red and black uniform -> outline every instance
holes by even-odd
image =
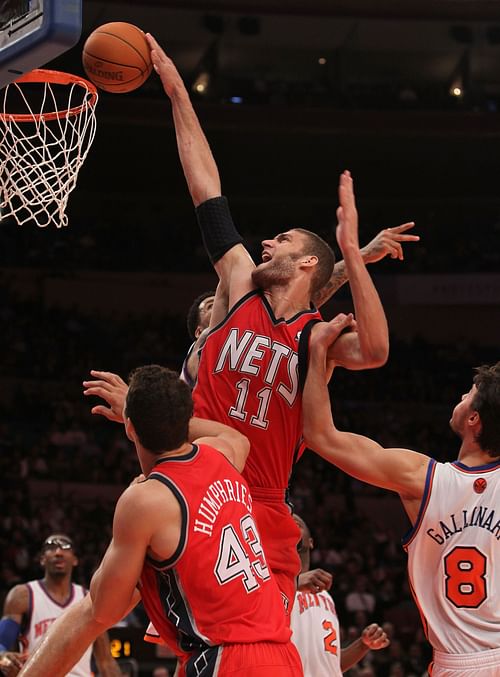
[[[278,586],[268,569],[252,514],[252,499],[246,482],[221,453],[208,446],[199,445],[185,455],[160,460],[150,474],[147,481],[159,481],[169,488],[179,502],[182,517],[181,534],[178,546],[171,558],[160,562],[147,557],[141,576],[141,594],[145,608],[161,639],[175,651],[181,662],[180,677],[220,675],[226,677],[248,665],[248,676],[258,666],[258,675],[301,676],[300,658],[291,642]]]
[[[251,449],[243,474],[249,485],[255,503],[254,509],[269,566],[276,575],[281,590],[291,605],[295,592],[295,578],[301,569],[296,547],[301,535],[285,502],[285,495],[295,457],[300,447],[302,432],[302,386],[305,379],[309,330],[315,321],[322,320],[319,312],[313,308],[299,313],[289,320],[276,319],[270,306],[262,292],[255,290],[243,297],[231,310],[223,322],[210,332],[201,355],[197,382],[193,392],[195,415],[224,423],[242,432],[250,439]]]

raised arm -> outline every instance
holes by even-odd
[[[351,289],[358,331],[342,335],[333,345],[329,355],[335,364],[351,369],[362,369],[382,366],[387,361],[389,346],[388,329],[384,311],[378,294],[364,263],[359,246],[358,235],[358,219],[354,195],[353,182],[349,172],[345,172],[340,176],[338,218],[337,239],[343,255]],[[316,327],[311,331],[314,336]]]
[[[407,233],[408,230],[414,227],[414,222],[408,222],[396,227],[383,229],[366,245],[360,250],[364,261],[365,265],[379,261],[387,256],[394,259],[404,260],[403,243],[408,242],[416,242],[420,240],[419,236]],[[342,285],[348,281],[348,276],[345,261],[341,260],[336,263],[331,277],[327,284],[321,289],[313,300],[316,306],[319,307],[328,301]]]
[[[373,440],[363,436],[338,430],[333,422],[327,383],[327,352],[332,341],[338,340],[339,328],[339,320],[337,318],[330,323],[318,323],[316,333],[311,338],[309,367],[303,396],[304,436],[307,445],[328,461],[355,478],[373,485],[394,491],[400,494],[410,518],[416,519],[419,503],[424,490],[429,457],[407,449],[385,449]],[[349,323],[349,316],[344,320],[347,327]]]
[[[239,298],[252,289],[251,272],[255,266],[249,254],[243,245],[241,237],[233,224],[227,201],[221,194],[221,185],[218,169],[208,142],[193,107],[187,90],[174,64],[153,37],[148,34],[147,38],[150,46],[153,66],[160,77],[165,91],[171,102],[179,156],[192,200],[195,207],[205,246],[217,273],[228,292],[231,307]]]

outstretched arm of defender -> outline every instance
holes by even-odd
[[[369,438],[356,434],[340,431],[335,427],[331,411],[329,394],[327,386],[327,351],[332,341],[336,340],[339,333],[338,319],[328,323],[318,323],[315,335],[311,338],[309,367],[303,396],[304,436],[307,445],[328,461],[355,478],[373,485],[400,493],[401,498],[420,499],[423,493],[429,457],[410,450],[400,449],[385,449]],[[348,327],[349,319],[348,315],[345,321]]]
[[[329,355],[333,363],[351,369],[362,369],[382,366],[387,360],[389,345],[388,329],[385,314],[378,294],[364,263],[359,247],[358,234],[358,218],[354,195],[353,183],[350,173],[346,171],[341,175],[339,185],[339,198],[337,239],[343,254],[348,275],[356,315],[357,331],[342,335],[333,345]],[[317,328],[313,327],[312,336]]]

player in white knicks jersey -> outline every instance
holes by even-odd
[[[326,589],[317,586],[316,592],[297,591],[291,615],[292,640],[298,649],[303,665],[304,677],[339,677],[356,664],[370,651],[384,648],[389,645],[389,639],[381,627],[374,623],[366,627],[359,638],[341,650],[339,622],[333,599]],[[313,541],[308,527],[298,515],[293,516],[301,532],[301,540],[299,546],[299,553],[301,561],[301,574],[310,570],[310,552],[313,547]],[[329,577],[328,589],[331,585],[332,575],[323,571],[324,575]]]
[[[0,622],[0,668],[8,677],[12,677],[18,673],[27,657],[32,653],[41,642],[50,626],[64,611],[83,598],[87,593],[86,589],[72,581],[72,572],[78,562],[71,539],[63,534],[52,534],[42,544],[40,563],[44,570],[44,578],[17,585],[9,591],[4,604],[3,616]],[[122,674],[118,665],[110,653],[108,635],[104,634],[94,644],[93,648],[100,675],[104,677],[118,677]],[[88,677],[92,676],[91,665],[92,646],[68,674],[72,677]],[[22,651],[11,651],[10,649],[20,644],[24,647]]]
[[[405,449],[385,449],[366,437],[336,430],[332,420],[327,387],[326,352],[340,331],[352,325],[352,315],[335,318],[331,323],[324,323],[311,342],[311,356],[304,401],[305,442],[326,459],[354,477],[374,485],[398,492],[413,527],[405,542],[409,557],[408,565],[411,586],[422,617],[427,636],[434,650],[432,677],[500,677],[500,363],[478,368],[470,390],[454,408],[450,423],[452,429],[462,439],[458,459],[453,463],[438,463],[426,455]]]

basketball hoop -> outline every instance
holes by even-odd
[[[57,71],[37,69],[23,75],[4,88],[2,105],[0,111],[0,219],[13,216],[19,225],[34,220],[39,227],[45,227],[52,222],[59,228],[67,225],[68,219],[65,212],[70,192],[75,188],[78,174],[95,136],[96,128],[95,108],[98,97],[96,87],[84,78]]]

